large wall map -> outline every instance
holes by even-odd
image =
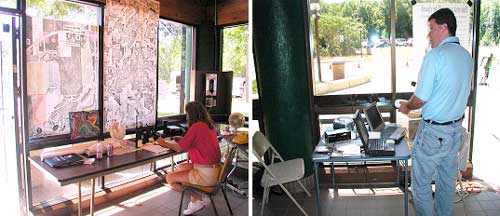
[[[108,131],[112,122],[116,120],[130,128],[136,128],[136,118],[139,123],[143,125],[153,125],[156,119],[157,57],[157,33],[159,18],[159,2],[152,0],[107,0],[105,11],[104,56],[104,131]]]
[[[29,126],[29,137],[34,138],[70,133],[69,118],[69,112],[98,109],[98,64],[99,60],[98,39],[98,26],[28,16],[26,22],[28,27],[26,31],[27,57],[27,83]]]

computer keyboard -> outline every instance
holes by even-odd
[[[384,147],[384,140],[382,139],[376,139],[374,140],[370,140],[371,148],[371,150],[382,150],[386,149]]]
[[[390,137],[394,131],[397,131],[395,130],[399,128],[397,127],[387,127],[382,131],[381,136],[382,137]]]

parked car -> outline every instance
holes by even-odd
[[[372,42],[367,40],[363,40],[362,43],[362,48],[373,48],[373,44]]]
[[[407,46],[411,46],[409,47],[413,46],[414,39],[412,38],[408,38],[407,41]]]
[[[377,48],[381,48],[390,46],[390,42],[388,40],[384,39],[381,39],[377,42],[376,47]]]
[[[407,46],[408,44],[407,45],[407,40],[403,38],[396,38],[396,46]]]

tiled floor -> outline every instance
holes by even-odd
[[[393,216],[397,216],[404,215],[404,211],[403,192],[398,188],[376,188],[372,189],[362,188],[358,188],[332,189],[322,185],[320,195],[322,215],[349,216]],[[454,216],[461,216],[465,215],[476,216],[500,216],[500,194],[490,189],[482,181],[476,181],[475,184],[483,187],[480,192],[471,193],[465,200],[465,204],[462,202],[455,204]],[[264,215],[302,215],[300,211],[286,195],[271,195],[269,202],[265,207],[265,211]],[[317,215],[314,190],[311,197],[307,197],[306,193],[300,193],[294,194],[298,201],[310,215]],[[259,215],[261,204],[261,196],[253,201],[253,215]],[[409,207],[409,216],[415,215],[411,201]]]
[[[164,216],[177,215],[181,195],[179,192],[171,190],[167,185],[159,188],[129,199],[119,203],[97,211],[95,215],[100,216],[105,216],[109,215],[118,216]],[[237,194],[229,190],[225,190],[234,215],[248,215],[248,199]],[[219,192],[217,196],[214,197],[214,202],[219,215],[230,215],[227,206],[226,206],[222,192]],[[209,206],[196,213],[195,215],[206,216],[215,215],[211,206]],[[183,208],[185,209],[189,201],[189,196],[185,196],[184,199]]]

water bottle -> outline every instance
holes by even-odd
[[[103,156],[102,147],[100,143],[99,142],[96,146],[96,159],[102,159]]]

